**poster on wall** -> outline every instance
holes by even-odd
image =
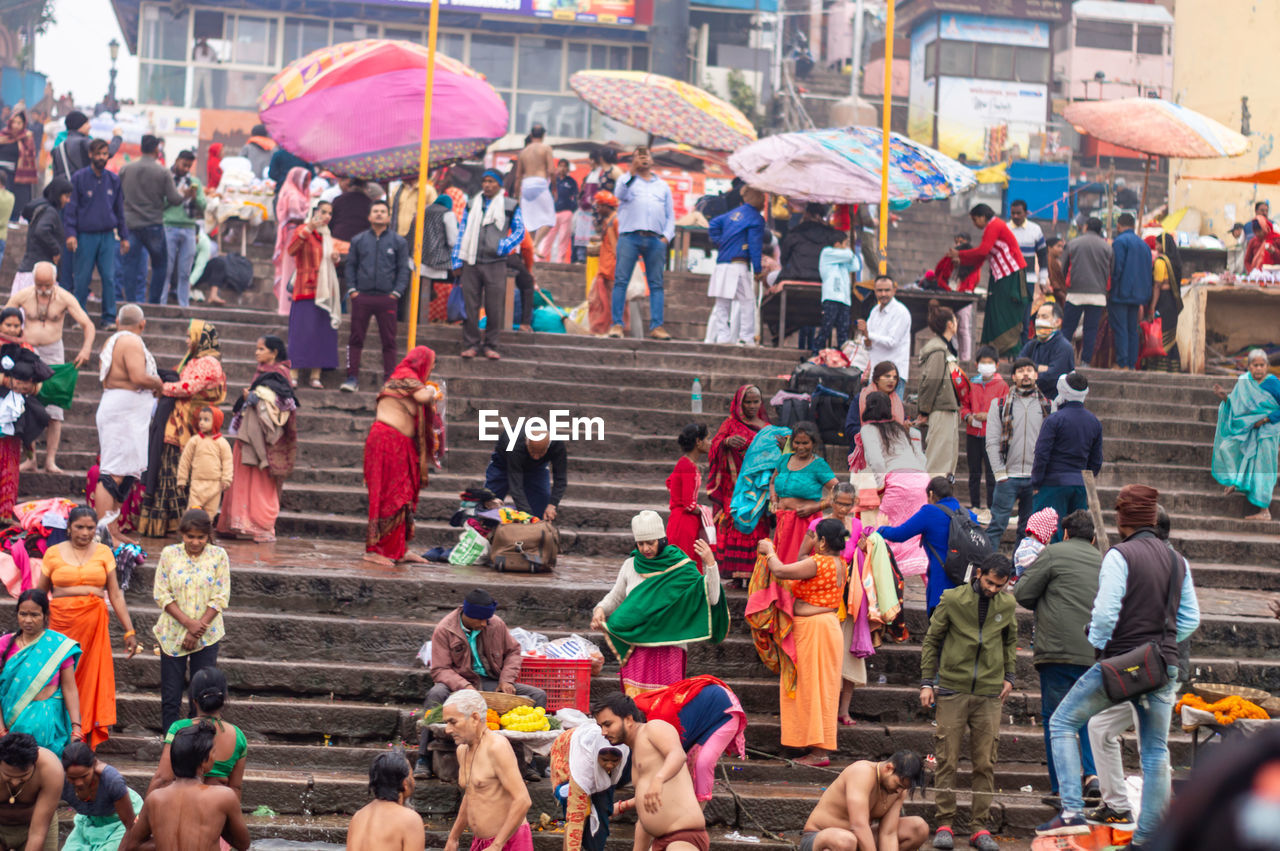
[[[1048,94],[1046,86],[1005,81],[944,77],[939,81],[938,116],[938,150],[953,158],[963,153],[971,163],[984,160],[988,131],[1007,127],[1007,135],[1004,147],[1016,146],[1022,155],[1028,154],[1031,134],[1044,132],[1047,115]]]

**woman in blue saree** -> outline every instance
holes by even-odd
[[[18,630],[0,637],[0,705],[3,715],[0,733],[23,732],[32,735],[40,746],[60,755],[72,737],[81,738],[79,695],[74,676],[76,663],[81,653],[79,645],[68,637],[47,628],[49,620],[49,601],[45,592],[33,588],[22,593],[18,599],[17,614]]]
[[[1226,487],[1226,495],[1238,490],[1260,511],[1244,519],[1264,521],[1272,519],[1269,509],[1277,479],[1277,454],[1280,449],[1280,378],[1271,373],[1267,354],[1262,349],[1253,349],[1248,356],[1248,371],[1240,376],[1230,393],[1215,383],[1214,390],[1223,401],[1220,406],[1214,443],[1211,471],[1215,479]]]

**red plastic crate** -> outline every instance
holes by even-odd
[[[592,673],[592,664],[590,660],[573,660],[526,656],[522,660],[521,672],[517,681],[544,690],[547,695],[547,712],[554,712],[565,707],[571,707],[590,714],[590,684]]]

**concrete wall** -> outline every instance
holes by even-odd
[[[1275,133],[1280,124],[1280,93],[1268,75],[1248,73],[1249,57],[1268,55],[1274,49],[1274,34],[1280,31],[1280,2],[1232,3],[1228,8],[1219,0],[1178,0],[1175,9],[1175,56],[1181,57],[1174,71],[1174,99],[1239,131],[1242,117],[1241,97],[1247,97],[1253,141],[1250,152],[1238,158],[1214,160],[1173,160],[1170,169],[1170,205],[1175,209],[1190,204],[1203,212],[1206,230],[1221,235],[1230,227],[1230,220],[1247,220],[1255,200],[1280,201],[1280,190],[1243,184],[1188,180],[1189,175],[1231,175],[1280,166],[1280,151],[1275,151]]]

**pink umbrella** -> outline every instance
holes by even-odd
[[[418,175],[427,48],[404,41],[366,40],[321,48],[287,66],[268,83],[257,101],[260,116],[273,138],[288,151],[337,175],[382,180]],[[488,144],[508,132],[507,104],[479,73],[437,51],[431,122],[431,166],[480,155]]]

